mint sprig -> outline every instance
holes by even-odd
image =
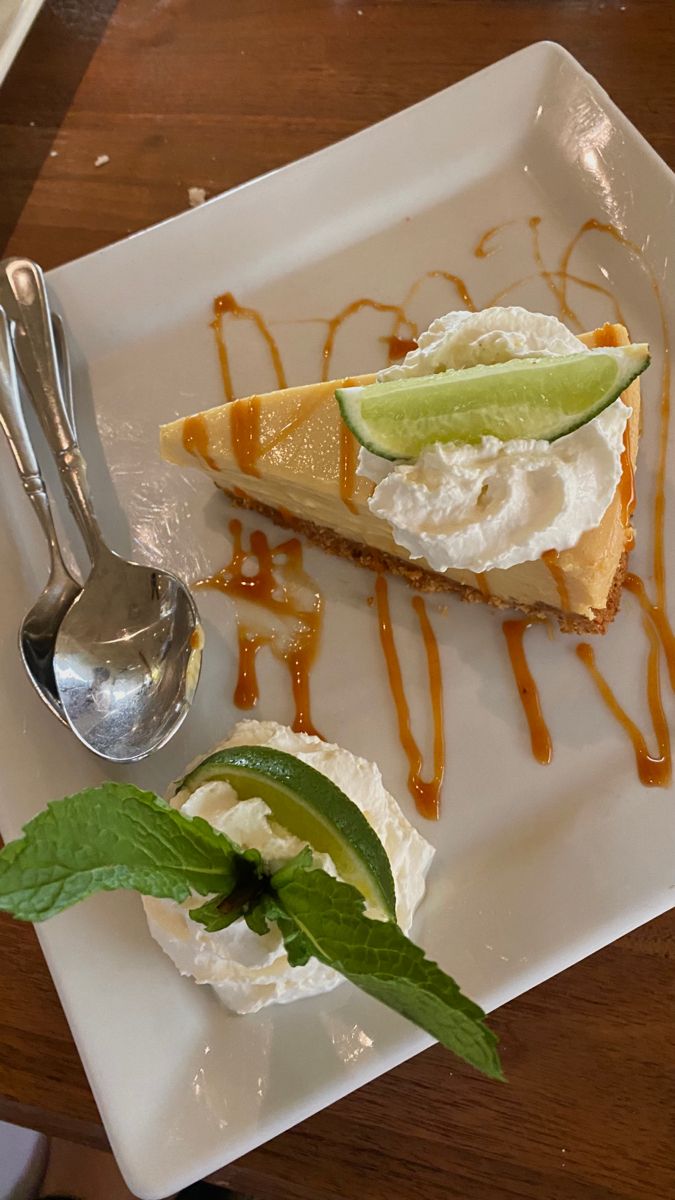
[[[290,966],[303,966],[312,956],[343,975],[346,979],[420,1026],[454,1052],[492,1078],[502,1078],[495,1035],[487,1028],[483,1011],[462,994],[457,984],[404,935],[394,921],[377,921],[364,916],[365,900],[358,890],[315,867],[309,846],[277,872],[270,873],[256,850],[243,851],[200,817],[189,817],[156,796],[127,784],[108,783],[54,802],[24,827],[23,836],[0,850],[0,908],[25,921],[40,922],[96,892],[130,888],[146,895],[182,902],[195,893],[209,898],[189,915],[212,933],[242,918],[254,933],[264,935],[273,921],[281,931]]]
[[[7,845],[0,853],[0,910],[8,911],[22,921],[40,922],[96,892],[130,888],[146,895],[184,901],[193,892],[206,896],[215,893],[229,895],[241,876],[239,848],[202,818],[185,816],[156,795],[127,784],[107,783],[53,802],[24,827],[23,837]]]
[[[455,981],[424,955],[423,951],[406,937],[396,924],[370,919],[364,915],[364,898],[355,888],[296,859],[270,878],[279,907],[295,927],[290,944],[280,923],[290,961],[306,961],[303,954],[312,955],[337,971],[362,990],[408,1018],[450,1049],[487,1075],[499,1079],[503,1077],[496,1048],[498,1039],[485,1024],[485,1015],[480,1007],[463,995]]]

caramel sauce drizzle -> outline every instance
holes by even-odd
[[[668,612],[665,560],[665,492],[671,408],[670,383],[670,335],[659,287],[655,274],[641,247],[623,235],[616,226],[593,219],[584,222],[563,252],[560,261],[563,296],[565,302],[569,262],[574,249],[585,235],[594,232],[608,235],[636,258],[646,273],[658,307],[663,344],[660,408],[659,451],[653,513],[653,535],[652,560],[656,598],[651,598],[642,579],[633,573],[627,575],[624,586],[637,597],[645,615],[643,626],[649,641],[647,673],[647,691],[650,713],[659,748],[659,758],[649,756],[644,736],[619,703],[596,665],[592,648],[579,646],[577,652],[591,674],[606,704],[632,741],[641,782],[649,786],[666,786],[671,778],[669,731],[661,702],[658,651],[660,642],[668,669],[670,686],[675,691],[675,637]],[[635,505],[634,473],[626,438],[622,455],[623,471],[619,485],[624,525],[628,524]]]
[[[524,632],[538,621],[532,618],[505,620],[502,625],[514,678],[528,726],[533,757],[542,765],[549,765],[552,760],[553,754],[551,737],[542,711],[538,689],[529,667],[525,653],[524,644]]]
[[[544,281],[555,298],[559,300],[559,293],[556,282],[555,277],[545,266],[540,245],[539,228],[541,224],[541,217],[537,215],[533,215],[528,218],[528,226],[531,234],[532,252],[539,277]]]
[[[675,692],[675,638],[672,628],[665,612],[659,604],[653,602],[647,593],[645,585],[640,576],[632,572],[628,572],[625,577],[624,584],[625,589],[635,595],[646,616],[650,618],[657,633],[663,650],[669,676],[670,686]]]
[[[668,615],[664,541],[665,533],[665,491],[671,408],[670,381],[670,365],[671,349],[669,329],[657,279],[654,272],[641,247],[636,243],[625,237],[617,227],[610,223],[604,223],[592,218],[583,223],[562,254],[560,262],[561,271],[567,272],[571,255],[581,239],[590,232],[598,232],[609,236],[629,251],[640,263],[646,273],[658,307],[663,344],[663,355],[660,404],[659,454],[657,465],[657,482],[654,501],[653,568],[656,596],[656,605],[663,611],[663,619],[668,625],[672,638],[672,629]]]
[[[631,518],[635,508],[636,500],[634,473],[634,467],[631,453],[629,428],[627,424],[624,436],[621,460],[621,474],[617,490],[620,498],[621,510],[621,520],[624,530],[629,530],[631,526]]]
[[[401,360],[410,352],[418,348],[418,342],[413,338],[403,338],[395,334],[380,339],[387,347],[387,353],[388,361],[390,365]]]
[[[581,287],[601,295],[610,300],[614,308],[616,322],[626,325],[626,321],[616,296],[611,290],[603,285],[570,273],[568,269],[568,260],[564,266],[560,264],[556,271],[546,268],[542,255],[539,234],[539,228],[543,219],[539,216],[531,216],[528,220],[532,243],[532,253],[537,269],[537,275],[545,282],[559,306],[561,315],[569,323],[576,324],[579,329],[583,329],[583,323],[569,305],[567,299],[567,284],[572,282]]]
[[[552,549],[543,553],[541,557],[549,571],[556,585],[558,593],[561,608],[567,612],[570,608],[570,601],[568,588],[564,573],[559,563],[559,553]]]
[[[585,289],[601,294],[611,302],[615,311],[615,320],[619,323],[626,325],[626,320],[619,304],[610,289],[576,275],[567,273],[565,279]],[[486,301],[485,307],[490,307],[501,303],[511,293],[535,279],[542,278],[541,272],[537,271],[522,277],[501,289]],[[568,320],[570,324],[576,325],[577,329],[581,330],[583,324],[574,312]],[[551,280],[562,280],[561,271],[548,269],[547,274]]]
[[[595,231],[606,234],[628,249],[640,259],[646,267],[642,249],[621,234],[617,227],[610,223],[603,223],[594,218],[592,218],[583,223],[562,252],[559,263],[559,273],[561,277],[561,285],[560,300],[563,314],[572,320],[578,320],[577,316],[567,303],[567,280],[571,277],[569,271],[569,265],[572,254],[579,243],[587,233]]]
[[[642,623],[649,642],[647,674],[647,692],[648,704],[658,746],[658,756],[650,753],[643,733],[621,705],[596,663],[594,649],[584,641],[576,646],[576,653],[588,671],[609,710],[632,743],[634,751],[639,780],[645,786],[667,787],[671,782],[672,768],[669,727],[664,713],[661,696],[659,662],[659,642],[656,626],[646,617]]]
[[[238,639],[238,670],[233,699],[236,706],[242,710],[250,710],[257,705],[259,698],[259,688],[257,679],[256,662],[257,654],[264,644],[262,639],[249,633],[246,628],[238,625],[237,633]]]
[[[633,742],[640,781],[648,785],[665,786],[671,778],[669,734],[660,698],[658,647],[660,641],[668,667],[671,686],[675,691],[675,638],[667,612],[664,542],[665,508],[665,486],[670,409],[669,373],[670,363],[669,333],[657,280],[640,247],[626,238],[615,226],[592,219],[585,222],[563,250],[557,270],[548,270],[543,261],[539,239],[540,217],[529,217],[528,223],[532,236],[532,250],[537,272],[502,289],[487,304],[499,303],[512,290],[533,278],[542,277],[556,299],[563,319],[581,328],[581,322],[568,301],[568,287],[571,282],[612,299],[617,322],[626,324],[620,305],[609,289],[573,274],[570,270],[571,257],[580,240],[591,231],[609,235],[637,258],[646,272],[659,309],[664,351],[660,414],[660,445],[654,513],[654,539],[653,556],[656,602],[651,600],[641,579],[630,573],[625,586],[636,595],[647,617],[643,627],[649,640],[647,679],[649,707],[659,746],[659,759],[649,756],[644,736],[619,703],[596,665],[592,647],[583,644],[576,649],[591,674],[603,699]],[[623,528],[629,530],[636,499],[629,433],[627,428],[622,453],[622,470],[618,490]],[[570,607],[567,586],[555,552],[549,550],[542,557],[556,583],[562,608]],[[495,248],[486,246],[504,226],[496,226],[485,234],[474,250],[477,257],[486,257]]]
[[[491,590],[485,572],[475,572],[475,577],[478,588],[484,597],[488,600],[491,596]]]
[[[407,326],[413,339],[417,334],[417,328],[408,320],[402,306],[378,301],[368,297],[360,297],[347,305],[327,322],[328,327],[322,350],[322,381],[329,381],[331,364],[337,334],[348,319],[366,308],[382,313],[391,313],[395,318],[396,324],[393,336],[398,337],[398,331],[403,326]],[[339,449],[340,456],[339,469],[339,485],[341,498],[346,507],[354,514],[357,510],[353,497],[356,480],[356,470],[358,458],[358,445],[353,435],[344,423],[341,423]]]
[[[268,348],[279,389],[287,387],[286,377],[280,352],[277,343],[259,310],[241,305],[229,291],[213,299],[214,316],[211,325],[215,335],[224,393],[228,401],[235,401],[235,396],[228,350],[223,328],[223,318],[230,317],[236,320],[252,321]],[[258,475],[257,462],[261,452],[259,419],[260,401],[255,396],[251,401],[233,408],[231,414],[231,425],[234,453],[241,471],[246,474]]]
[[[474,248],[473,253],[476,258],[483,259],[488,257],[495,252],[496,246],[487,244],[494,241],[495,237],[505,229],[519,223],[519,218],[506,221],[493,226],[483,233]]]
[[[546,267],[541,250],[539,231],[542,219],[538,214],[525,218],[531,234],[531,250],[537,270],[517,279],[498,291],[485,303],[484,308],[499,304],[513,291],[538,278],[545,282],[559,306],[561,317],[581,329],[582,323],[576,313],[570,307],[567,298],[567,284],[571,282],[585,289],[600,294],[609,299],[614,308],[616,322],[626,325],[625,319],[617,299],[609,288],[569,272],[569,258],[574,247],[566,248],[557,271]],[[496,250],[495,246],[487,246],[505,229],[521,223],[523,219],[517,218],[492,227],[481,238],[474,249],[474,257],[486,258]],[[578,233],[573,240],[575,245],[579,237]]]
[[[395,334],[402,326],[409,329],[411,338],[416,339],[418,330],[416,326],[407,318],[403,306],[385,303],[368,297],[359,297],[344,307],[334,316],[328,320],[326,337],[322,349],[322,381],[328,381],[330,377],[330,369],[337,335],[346,321],[365,308],[381,313],[389,313],[393,315],[396,321]]]
[[[256,309],[241,305],[229,291],[213,299],[214,318],[211,323],[216,339],[224,391],[228,401],[235,399],[228,351],[223,331],[223,316],[229,316],[236,320],[246,320],[252,322],[258,330],[269,351],[278,386],[281,390],[287,386],[284,367],[278,345],[261,313]]]
[[[245,474],[259,476],[257,463],[261,452],[260,427],[260,398],[255,396],[243,401],[233,401],[230,413],[232,448],[240,470]]]
[[[476,311],[476,306],[466,283],[462,277],[446,270],[433,269],[423,273],[411,286],[405,296],[401,308],[401,315],[394,330],[396,334],[402,323],[415,330],[413,336],[417,338],[417,327],[406,315],[409,306],[425,282],[430,279],[443,279],[453,286],[464,308],[471,311]]]
[[[343,421],[340,426],[339,447],[340,456],[339,463],[339,486],[341,499],[345,505],[354,515],[358,511],[353,499],[358,461],[358,442]]]
[[[183,445],[186,451],[195,457],[202,459],[206,466],[215,471],[219,470],[218,465],[209,452],[209,441],[207,424],[201,413],[187,418],[184,424],[182,437]]]
[[[433,742],[433,775],[428,781],[422,778],[423,763],[422,754],[411,730],[410,711],[405,692],[399,657],[396,647],[390,612],[387,579],[379,574],[375,586],[375,594],[379,631],[391,694],[395,704],[400,742],[408,761],[408,788],[421,815],[430,819],[438,819],[440,812],[440,795],[445,769],[445,751],[442,674],[437,642],[422,597],[413,597],[412,605],[419,621],[426,652],[434,733]]]
[[[241,709],[250,709],[256,705],[259,695],[255,661],[259,650],[266,646],[288,668],[295,707],[293,730],[320,736],[312,721],[310,703],[310,673],[316,654],[322,625],[323,601],[317,586],[304,569],[302,547],[298,538],[291,538],[271,548],[266,534],[257,529],[251,533],[249,550],[243,546],[241,521],[231,520],[232,552],[230,561],[212,576],[197,582],[194,587],[220,591],[235,601],[238,634],[239,664],[233,702]],[[259,610],[260,622],[253,621],[246,611],[248,604]]]
[[[635,506],[636,498],[634,476],[634,469],[631,451],[630,429],[627,424],[624,435],[621,459],[621,475],[617,489],[620,500],[621,514],[621,520],[624,530],[628,530]],[[605,323],[600,332],[600,345],[605,346],[615,346],[619,344],[611,324]]]
[[[204,633],[200,625],[197,629],[193,630],[189,640],[190,649],[194,651],[201,651],[204,646]]]

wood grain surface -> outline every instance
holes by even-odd
[[[664,0],[119,0],[48,0],[0,93],[0,240],[8,251],[31,255],[49,267],[109,243],[187,207],[189,186],[204,187],[209,196],[346,136],[536,39],[561,41],[596,76],[669,164],[675,166],[675,3]],[[261,1200],[515,1200],[671,1200],[675,1195],[675,916],[673,911],[494,1014],[510,1083],[496,1087],[464,1070],[439,1049],[429,1051],[222,1171],[219,1177]],[[95,1106],[34,934],[0,916],[0,1117],[101,1146],[106,1143]]]

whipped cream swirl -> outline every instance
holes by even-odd
[[[369,501],[370,511],[390,524],[394,540],[415,559],[424,558],[434,570],[467,569],[478,573],[537,559],[547,550],[561,551],[573,547],[585,531],[598,526],[619,484],[624,433],[631,410],[619,399],[586,425],[553,443],[531,439],[506,441],[486,436],[478,445],[436,444],[426,447],[414,464],[396,464],[360,449],[358,472],[378,485]],[[489,365],[515,358],[588,352],[586,347],[556,318],[518,308],[492,308],[477,313],[455,312],[435,320],[403,362],[379,373],[380,380],[417,376],[478,365]]]
[[[285,1003],[329,991],[343,981],[342,976],[312,957],[305,966],[290,967],[279,929],[275,925],[262,937],[250,931],[242,919],[213,934],[189,918],[190,908],[203,904],[204,897],[194,897],[181,904],[170,900],[145,897],[143,901],[150,932],[182,973],[212,986],[224,1005],[239,1013],[254,1012],[272,1003]],[[425,877],[435,851],[409,823],[395,800],[384,788],[378,766],[316,737],[297,733],[277,723],[246,720],[238,723],[231,737],[216,748],[243,745],[265,745],[290,753],[326,775],[360,808],[379,837],[390,860],[396,891],[396,920],[406,933],[425,890]],[[200,816],[245,848],[256,847],[275,870],[299,853],[305,844],[273,821],[268,807],[260,797],[242,801],[226,781],[210,781],[189,795],[179,792],[171,802],[189,816]],[[314,863],[335,876],[337,872],[330,856],[314,852]],[[378,917],[385,915],[368,909],[369,916]]]
[[[461,369],[477,365],[491,365],[517,358],[562,355],[582,352],[588,348],[555,317],[530,311],[518,306],[489,308],[478,312],[458,311],[436,318],[418,338],[418,349],[409,352],[404,360],[378,373],[380,381],[431,374],[450,369]]]

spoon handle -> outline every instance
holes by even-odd
[[[22,408],[8,321],[4,310],[0,307],[0,424],[6,436],[26,493],[34,507],[50,548],[52,573],[56,570],[65,576],[69,575],[62,558],[45,485],[25,421]]]
[[[88,489],[85,464],[71,421],[62,386],[50,310],[43,273],[37,264],[28,259],[12,258],[2,264],[4,278],[0,278],[0,296],[16,323],[15,350],[38,417],[49,446],[55,458],[71,509],[81,531],[89,556],[93,561],[105,548]]]
[[[75,438],[77,438],[74,408],[71,361],[64,327],[61,317],[56,313],[52,313],[51,320],[62,390],[71,429]]]

